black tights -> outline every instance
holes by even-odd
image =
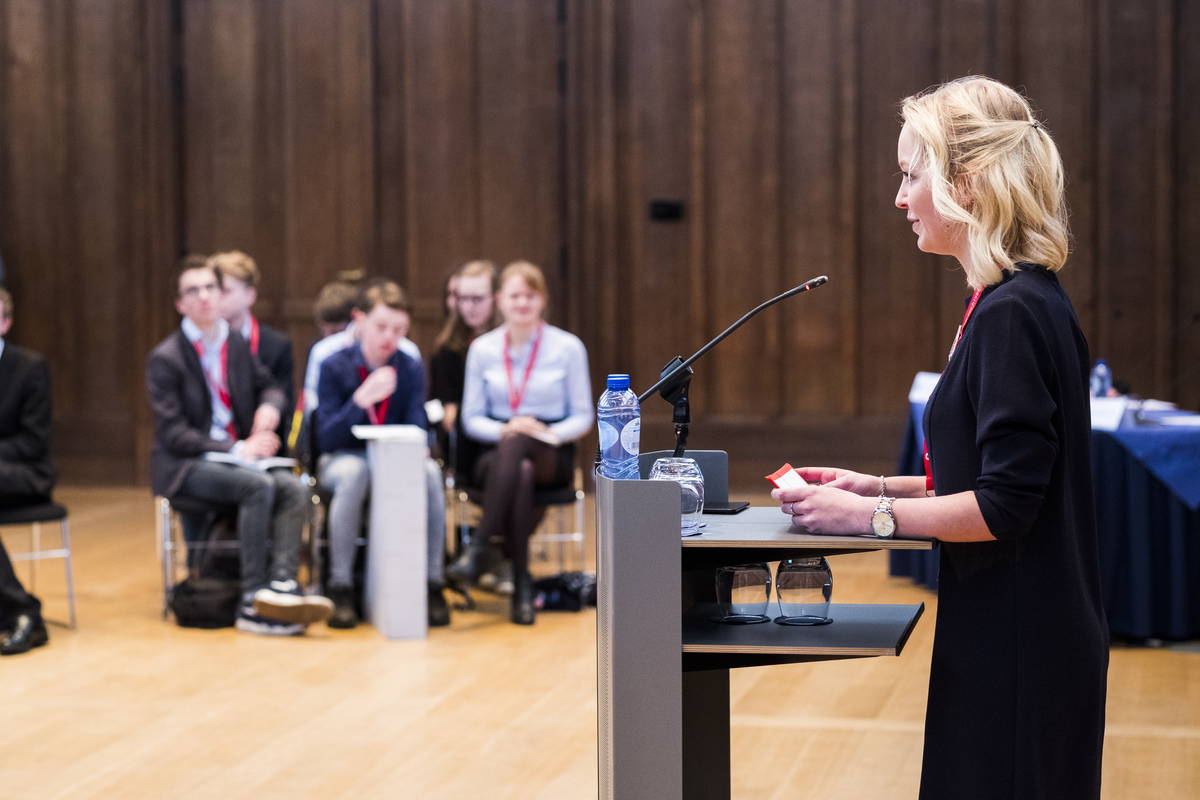
[[[515,571],[519,574],[528,568],[528,540],[545,510],[534,505],[534,487],[566,485],[570,481],[574,458],[574,444],[556,447],[522,434],[506,436],[491,450],[480,456],[475,469],[475,482],[484,488],[483,517],[477,541],[483,546],[495,536],[503,536],[507,553],[513,561]]]

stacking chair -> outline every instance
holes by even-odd
[[[170,611],[172,596],[180,574],[186,574],[192,566],[192,555],[203,552],[237,550],[239,546],[238,540],[198,541],[189,541],[184,534],[180,514],[202,515],[210,519],[223,515],[236,515],[238,507],[234,504],[215,504],[187,497],[172,498],[156,497],[158,509],[156,532],[160,555],[163,585],[162,604],[162,619],[166,619]]]
[[[64,560],[69,613],[69,627],[74,630],[77,625],[67,510],[64,506],[50,501],[42,504],[0,509],[0,526],[32,526],[30,551],[9,554],[12,562],[30,562],[28,590],[31,594],[35,592],[37,560],[60,558]],[[40,532],[41,523],[59,522],[60,530],[60,548],[41,550]]]
[[[530,539],[529,550],[531,561],[538,547],[557,543],[559,571],[564,573],[568,568],[567,545],[573,545],[575,566],[580,571],[586,570],[587,560],[585,529],[585,496],[582,479],[582,471],[576,466],[571,484],[557,487],[536,488],[534,494],[534,506],[554,510],[558,529],[549,531],[548,519],[544,518],[538,529]],[[482,487],[466,484],[465,479],[471,468],[469,464],[457,474],[458,480],[455,489],[458,501],[455,516],[457,525],[460,551],[469,545],[473,510],[482,508],[484,493]],[[572,512],[573,520],[569,521],[568,512]],[[542,550],[544,560],[550,557]]]

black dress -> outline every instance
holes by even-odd
[[[1101,601],[1090,457],[1089,353],[1070,302],[1053,273],[1037,265],[1025,264],[985,290],[928,404],[924,421],[936,494],[942,496],[972,490],[995,542],[941,543],[939,600],[930,680],[920,798],[924,800],[1003,798],[1007,800],[1099,798],[1108,658],[1108,632]]]
[[[439,400],[444,404],[455,404],[461,412],[466,371],[465,352],[459,352],[443,345],[434,354],[430,362],[430,398]],[[474,455],[473,448],[463,433],[461,414],[455,420],[455,434],[453,442],[441,424],[437,426],[437,435],[440,451],[450,466],[457,468],[460,464],[473,463]]]

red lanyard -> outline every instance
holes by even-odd
[[[391,397],[389,396],[373,407],[369,407],[366,409],[369,420],[372,425],[381,425],[385,420],[390,403]],[[360,381],[365,381],[369,373],[366,367],[359,365],[358,372],[360,376]]]
[[[249,342],[250,350],[253,355],[257,356],[259,351],[259,342],[260,334],[258,320],[251,315],[250,320],[251,328]]]
[[[973,294],[971,299],[965,312],[963,320],[958,329],[948,357],[952,357],[960,341],[966,326],[982,294],[983,289],[977,289]]]
[[[233,425],[231,399],[227,386],[227,356],[228,340],[223,343],[220,352],[220,376],[219,381],[210,374],[204,363],[204,347],[200,340],[196,340],[193,344],[201,360],[202,371],[210,390],[214,392],[219,400],[230,413],[230,421],[225,428],[233,439],[237,439],[236,431]]]
[[[961,339],[966,326],[982,294],[983,289],[977,289],[973,294],[964,315],[963,320],[959,327],[948,357],[952,357]],[[934,489],[929,452],[928,441],[926,440],[924,449],[923,462],[926,478],[926,491]]]
[[[545,323],[541,322],[536,331],[528,363],[519,390],[514,386],[511,353],[510,355],[511,341],[509,332],[506,328],[504,343],[504,361],[508,386],[508,395],[512,416],[515,417],[525,394],[538,353]]]

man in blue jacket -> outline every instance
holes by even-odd
[[[322,366],[318,388],[317,441],[322,454],[318,470],[319,483],[333,494],[329,515],[330,555],[331,564],[328,594],[336,607],[327,624],[336,628],[352,628],[359,622],[353,604],[353,572],[355,546],[370,485],[370,477],[364,442],[353,435],[352,426],[372,424],[409,424],[426,428],[424,405],[426,398],[424,365],[399,350],[398,344],[409,323],[409,305],[402,289],[392,281],[371,284],[355,312],[355,323],[361,334],[360,341],[329,357]],[[432,460],[426,458],[428,557],[428,619],[430,627],[449,624],[449,610],[443,595],[443,563],[446,532],[445,503],[440,472]]]

